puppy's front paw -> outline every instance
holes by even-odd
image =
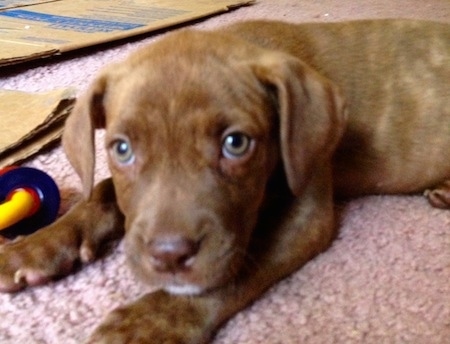
[[[27,286],[42,284],[54,278],[68,274],[77,262],[88,263],[98,256],[100,248],[107,243],[123,235],[123,217],[116,205],[114,190],[111,180],[106,180],[97,185],[89,201],[82,201],[73,207],[69,212],[52,224],[30,235],[11,242],[0,242],[0,292],[15,292]]]
[[[161,291],[144,296],[133,304],[117,309],[110,314],[105,321],[93,334],[89,340],[88,344],[159,344],[199,344],[204,343],[210,338],[211,329],[208,323],[207,309],[199,298],[194,298],[173,296]]]
[[[63,227],[54,226],[45,228],[27,237],[18,238],[12,242],[2,243],[0,247],[0,291],[5,292],[15,292],[27,286],[42,284],[55,277],[67,274],[72,268],[74,263],[78,257],[78,240],[75,233],[68,231]]]
[[[450,180],[446,180],[432,189],[426,190],[424,194],[428,199],[429,203],[433,206],[437,208],[448,209],[450,208]]]

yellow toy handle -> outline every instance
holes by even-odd
[[[35,195],[29,190],[22,188],[14,190],[5,203],[0,204],[0,231],[7,228],[34,214],[38,210],[39,206]]]

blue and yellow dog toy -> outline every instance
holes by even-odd
[[[51,177],[42,171],[34,168],[22,167],[10,167],[0,171],[0,235],[8,239],[12,239],[20,235],[27,235],[53,222],[56,218],[58,213],[60,202],[60,195],[58,187]]]

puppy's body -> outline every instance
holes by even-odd
[[[314,69],[341,87],[347,100],[349,117],[348,124],[342,141],[335,156],[334,180],[338,193],[348,196],[379,193],[417,192],[437,184],[450,175],[450,164],[443,162],[443,147],[448,147],[450,138],[450,84],[450,32],[447,24],[406,20],[376,20],[371,21],[299,25],[294,28],[289,24],[275,24],[268,22],[245,23],[229,28],[232,33],[268,48],[286,52],[301,59]]]
[[[333,183],[338,194],[350,196],[372,193],[416,192],[431,188],[427,195],[434,206],[450,207],[450,160],[445,158],[450,148],[449,44],[450,32],[446,24],[391,20],[297,25],[262,21],[237,24],[214,32],[180,31],[134,54],[128,59],[105,70],[80,100],[68,121],[63,143],[69,158],[80,176],[88,198],[55,224],[21,241],[4,247],[0,256],[0,288],[12,291],[65,272],[74,260],[90,261],[102,242],[122,234],[124,226],[127,255],[134,271],[146,282],[162,289],[115,313],[91,338],[92,343],[122,342],[145,343],[200,343],[206,341],[220,324],[256,298],[276,281],[292,272],[328,246],[334,234]],[[106,145],[112,177],[92,190],[94,161],[93,131],[106,126]],[[39,246],[47,246],[49,253],[43,257]],[[176,315],[183,317],[175,325],[169,321]]]

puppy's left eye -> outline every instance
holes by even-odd
[[[237,133],[232,133],[226,136],[223,141],[222,146],[222,153],[225,158],[230,159],[235,159],[243,157],[251,149],[252,143],[252,139],[248,136],[239,132],[235,132]]]
[[[129,141],[125,139],[118,139],[112,144],[111,151],[113,157],[119,164],[124,165],[129,165],[133,163],[135,159],[135,156],[133,150]]]

